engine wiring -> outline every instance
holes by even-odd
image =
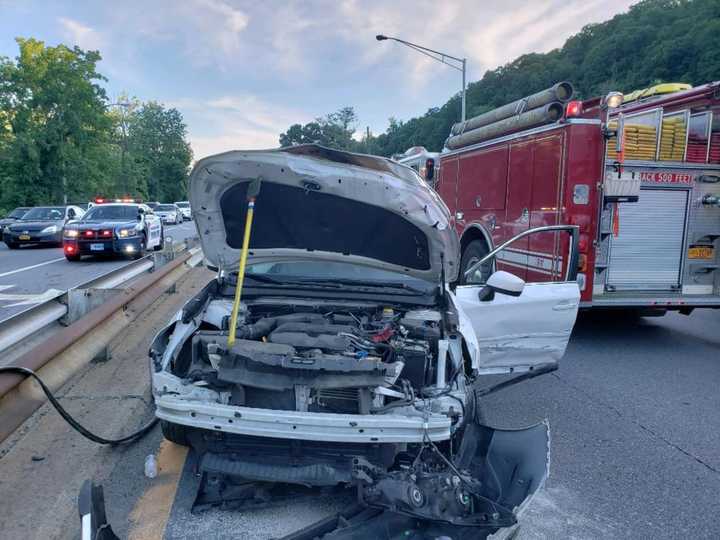
[[[35,380],[40,386],[50,403],[60,415],[74,430],[87,439],[98,444],[114,446],[124,445],[134,443],[152,430],[158,424],[158,419],[155,418],[147,424],[138,430],[126,436],[116,439],[110,439],[102,437],[92,432],[83,426],[76,420],[70,414],[59,402],[50,389],[38,375],[32,370],[28,368],[17,366],[5,366],[0,368],[0,373],[11,373],[25,375]]]

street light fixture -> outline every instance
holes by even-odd
[[[461,109],[461,121],[465,122],[466,116],[466,58],[459,58],[431,49],[394,37],[387,36],[380,34],[375,36],[377,41],[382,41],[389,40],[397,42],[407,46],[416,51],[453,68],[461,72],[462,76]]]

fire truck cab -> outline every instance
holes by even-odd
[[[440,167],[436,188],[452,212],[461,242],[461,274],[497,245],[530,228],[567,223],[580,227],[578,275],[582,307],[633,308],[658,315],[670,309],[688,313],[696,307],[720,307],[720,275],[718,249],[720,234],[720,81],[694,88],[667,84],[626,95],[624,104],[607,97],[573,102],[569,95],[553,104],[562,104],[564,112],[557,120],[548,111],[548,103],[503,119],[502,108],[456,126],[439,157]],[[496,256],[496,266],[529,281],[557,281],[565,272],[566,240],[554,232],[527,236]],[[526,98],[523,107],[529,108],[539,94]],[[532,125],[525,128],[520,120],[526,117]]]

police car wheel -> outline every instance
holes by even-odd
[[[81,258],[80,255],[70,255],[66,254],[65,257],[67,261],[71,262],[75,262],[80,261]]]
[[[6,244],[9,249],[16,249],[20,246],[16,243],[11,241],[5,241]]]
[[[158,244],[154,247],[154,251],[161,251],[164,247],[165,237],[164,232],[164,228],[161,227],[160,234],[160,238]]]
[[[138,251],[134,254],[133,258],[135,259],[139,259],[145,256],[147,242],[146,237],[147,236],[143,235]]]

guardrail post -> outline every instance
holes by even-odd
[[[68,326],[107,301],[112,297],[121,292],[123,289],[113,289],[87,288],[85,289],[71,289],[66,294],[66,304],[68,309],[66,315],[61,318],[59,322],[64,326]]]

